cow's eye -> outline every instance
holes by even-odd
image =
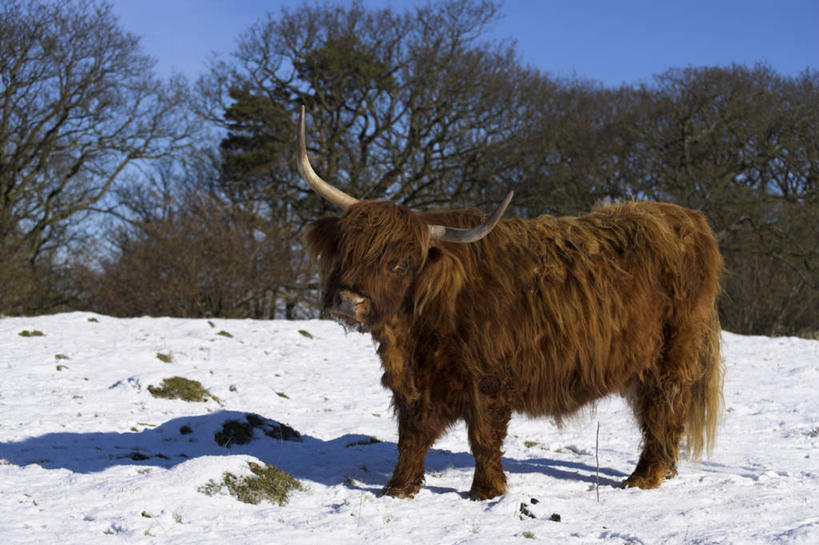
[[[410,273],[410,264],[408,260],[402,260],[394,265],[392,269],[392,273],[400,274],[404,275]]]

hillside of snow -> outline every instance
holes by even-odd
[[[682,461],[678,477],[651,491],[619,488],[638,458],[640,437],[629,409],[619,397],[608,398],[559,429],[549,420],[514,416],[504,448],[509,494],[480,503],[466,499],[474,469],[463,424],[438,441],[426,460],[426,485],[413,501],[377,496],[397,461],[397,430],[371,337],[345,331],[333,322],[194,320],[158,318],[118,319],[83,312],[42,317],[0,318],[0,544],[107,543],[240,544],[388,543],[392,544],[621,543],[817,544],[819,536],[819,341],[723,335],[726,411],[712,459],[698,463]],[[251,476],[250,463],[275,465],[300,481],[303,489],[291,491],[288,502],[242,503],[224,489],[206,490],[226,475]],[[203,402],[156,398],[151,392],[172,376],[199,381],[208,392]],[[237,435],[216,441],[228,421],[260,423],[244,441]],[[283,434],[288,425],[300,435]]]

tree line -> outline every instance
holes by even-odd
[[[488,209],[514,188],[514,215],[581,214],[606,201],[641,199],[670,201],[704,211],[717,235],[728,267],[719,309],[725,329],[743,333],[812,335],[819,331],[819,107],[819,71],[784,77],[766,65],[675,68],[656,75],[651,83],[613,88],[580,78],[555,78],[522,63],[513,43],[486,39],[502,7],[491,1],[449,0],[402,12],[369,9],[358,3],[342,6],[311,4],[265,16],[241,34],[230,59],[212,63],[196,82],[157,78],[136,37],[122,30],[106,3],[1,0],[0,43],[0,313],[19,314],[85,309],[122,316],[141,315],[296,318],[317,316],[316,272],[303,253],[299,236],[307,221],[333,211],[301,183],[294,162],[296,112],[307,106],[310,154],[320,174],[357,198],[388,198],[417,210],[460,205]]]

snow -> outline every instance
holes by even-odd
[[[678,477],[651,491],[618,488],[637,462],[640,437],[629,410],[619,397],[606,399],[558,429],[550,420],[514,417],[505,446],[504,465],[510,482],[508,495],[479,503],[466,499],[474,467],[462,424],[438,441],[426,461],[426,485],[413,501],[376,496],[395,464],[397,435],[388,392],[380,386],[380,368],[370,336],[346,332],[333,322],[190,320],[162,318],[117,319],[85,313],[0,320],[0,543],[35,543],[312,544],[328,538],[334,543],[483,544],[545,542],[562,543],[648,543],[819,544],[819,395],[819,341],[724,335],[726,413],[711,461],[681,463]],[[289,504],[245,504],[226,494],[206,495],[198,488],[226,473],[249,474],[248,461],[271,463],[301,480],[305,490],[291,493]],[[250,443],[219,446],[213,437],[227,419],[242,419],[249,412],[289,425],[303,434],[301,443],[256,434]],[[172,375],[200,381],[219,401],[191,402],[154,398],[147,389]],[[596,488],[596,453],[599,457],[599,503]],[[41,331],[43,336],[20,336],[23,331]]]

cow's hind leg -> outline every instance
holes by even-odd
[[[701,336],[695,327],[683,327],[666,331],[666,346],[655,368],[644,372],[643,376],[633,384],[629,397],[643,435],[643,449],[636,468],[630,477],[625,481],[624,486],[648,489],[658,487],[664,479],[676,476],[676,466],[680,451],[680,444],[692,398],[692,386],[701,374],[697,353],[700,346]]]
[[[482,500],[492,498],[504,494],[506,490],[506,478],[502,464],[502,445],[506,436],[508,423],[511,417],[511,409],[498,401],[493,399],[484,405],[478,404],[473,408],[473,413],[466,417],[471,451],[475,461],[475,471],[469,497],[474,500]]]
[[[658,487],[665,478],[676,475],[676,465],[690,397],[690,389],[675,383],[660,380],[640,383],[633,394],[632,403],[643,434],[643,446],[641,455],[635,470],[624,483],[624,487],[636,487],[647,489]]]

